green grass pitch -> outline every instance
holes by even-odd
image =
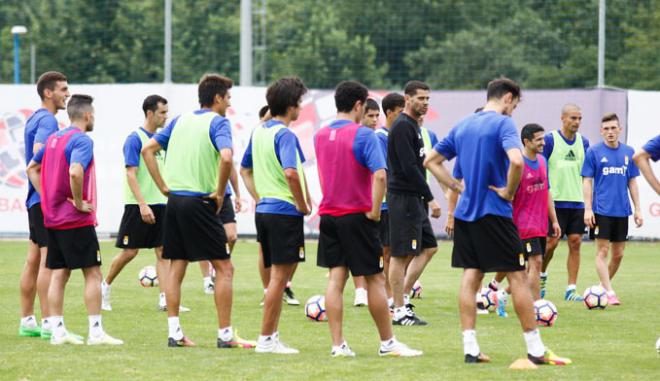
[[[190,265],[183,287],[183,304],[193,309],[182,315],[181,321],[186,334],[199,345],[195,348],[166,348],[167,326],[165,313],[156,310],[158,290],[139,287],[136,273],[145,265],[154,263],[154,254],[145,250],[118,276],[113,288],[113,312],[103,312],[105,329],[112,335],[126,341],[122,347],[52,346],[38,338],[19,338],[17,334],[19,315],[18,283],[27,244],[19,241],[2,241],[0,248],[0,380],[342,380],[413,379],[417,380],[520,379],[548,380],[657,379],[660,375],[660,358],[653,347],[660,331],[660,243],[630,243],[614,285],[623,304],[603,311],[589,311],[580,303],[564,302],[566,243],[561,243],[550,270],[548,298],[558,306],[559,317],[555,327],[541,329],[544,343],[559,355],[572,358],[575,364],[564,367],[543,367],[536,371],[510,371],[507,365],[525,355],[525,346],[517,319],[509,306],[510,318],[502,319],[493,314],[478,317],[477,333],[482,351],[490,355],[493,363],[468,366],[463,363],[462,346],[457,307],[457,294],[460,272],[449,267],[451,243],[441,241],[439,251],[422,277],[423,299],[416,302],[418,314],[430,322],[428,327],[395,327],[395,334],[402,341],[425,352],[423,357],[411,359],[379,358],[377,333],[366,308],[352,307],[353,287],[349,279],[345,301],[345,337],[358,356],[353,359],[334,359],[329,356],[330,342],[327,324],[307,321],[302,307],[284,306],[280,329],[282,341],[302,352],[296,356],[259,355],[249,350],[218,350],[215,345],[217,323],[212,298],[204,294],[198,264]],[[257,248],[255,242],[239,241],[232,257],[235,266],[233,324],[242,337],[256,339],[260,329],[262,288],[257,271]],[[307,243],[308,260],[298,268],[293,288],[302,303],[311,296],[325,292],[326,273],[315,265],[316,243]],[[87,336],[87,319],[82,297],[82,273],[78,271],[71,276],[65,299],[65,320],[69,330]],[[594,245],[583,245],[579,289],[598,283],[594,267]],[[105,269],[117,251],[109,241],[101,244]]]

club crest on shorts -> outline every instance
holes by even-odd
[[[97,250],[97,256],[96,254],[97,262],[101,262],[101,257],[100,252],[101,251]]]
[[[523,253],[520,253],[519,256],[519,262],[520,266],[524,266],[525,264],[525,258]]]
[[[594,233],[594,235],[598,235],[599,233],[599,226],[597,226],[599,225],[595,226]]]
[[[384,266],[384,261],[383,256],[380,256],[379,259],[379,267],[381,270]]]
[[[305,257],[304,245],[303,247],[302,245],[299,249],[299,257],[300,259],[304,259]]]
[[[417,240],[415,239],[413,239],[411,243],[411,246],[413,250],[416,250],[417,248]]]
[[[226,253],[228,254],[232,253],[231,252],[230,248],[229,243],[226,243],[225,245]]]
[[[532,247],[530,242],[527,242],[526,245],[526,249],[528,253],[531,253],[532,251]]]
[[[129,241],[129,237],[128,235],[124,235],[123,238],[123,245],[128,245]]]
[[[629,161],[629,158],[626,154],[624,157],[624,164],[627,165],[628,165]]]

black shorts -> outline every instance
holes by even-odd
[[[542,256],[544,255],[546,248],[546,237],[535,237],[533,238],[523,239],[522,242],[524,254],[526,259],[531,256],[541,255]]]
[[[381,210],[381,218],[378,224],[379,230],[379,235],[382,246],[389,247],[390,245],[389,217],[389,213],[388,210]]]
[[[29,234],[29,238],[33,243],[37,244],[40,248],[48,246],[48,232],[44,225],[44,219],[41,207],[41,203],[37,203],[28,209]]]
[[[260,243],[262,248],[264,263],[264,267],[269,268],[273,264],[291,264],[305,261],[304,232],[304,217],[279,214],[255,213],[255,222],[257,233],[257,239]]]
[[[222,223],[223,224],[236,223],[235,214],[231,197],[230,195],[225,195],[222,207],[219,214],[219,217]]]
[[[116,241],[115,247],[123,249],[127,248],[132,249],[153,248],[162,246],[164,221],[166,205],[149,205],[155,217],[155,224],[148,224],[143,221],[140,212],[139,206],[135,204],[129,204],[125,206]]]
[[[320,229],[317,259],[317,265],[321,267],[330,268],[341,266],[347,266],[353,276],[362,276],[376,274],[382,272],[383,266],[382,247],[379,239],[378,222],[370,220],[362,213],[356,213],[336,217],[322,214],[320,222]]]
[[[628,240],[628,226],[629,224],[628,217],[612,217],[595,214],[595,218],[596,224],[594,228],[590,230],[590,239],[605,239],[611,242],[624,242]]]
[[[72,269],[87,268],[101,265],[100,249],[94,225],[77,228],[62,230],[47,229],[48,233],[48,247],[46,261],[46,267],[50,269]]]
[[[562,237],[554,237],[559,239],[565,236],[576,234],[583,235],[585,232],[586,227],[584,223],[584,208],[556,208],[556,212],[559,225],[561,229]],[[552,228],[552,224],[550,221],[548,225],[549,228],[547,236],[549,237],[553,237],[554,232]]]
[[[419,255],[423,249],[437,247],[437,242],[432,229],[428,215],[428,207],[425,201],[419,196],[392,193],[388,193],[387,198],[389,215],[390,249],[391,256],[396,257]]]
[[[216,205],[214,201],[202,197],[180,196],[170,194],[166,209],[163,242],[163,258],[167,259],[192,261],[209,260],[222,260],[230,258],[230,251],[225,230],[220,220],[215,213]]]
[[[517,229],[513,223],[512,219],[493,215],[487,215],[475,221],[469,222],[455,218],[454,244],[452,256],[452,267],[463,268],[474,268],[485,272],[509,272],[525,270],[525,257]]]

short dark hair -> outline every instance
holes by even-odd
[[[39,78],[37,82],[37,91],[39,95],[42,100],[44,99],[44,93],[46,89],[50,90],[54,90],[56,83],[60,81],[67,81],[67,77],[63,74],[59,72],[55,71],[49,71],[42,74]]]
[[[374,99],[370,98],[369,97],[366,101],[365,108],[365,112],[369,111],[370,110],[376,110],[380,112],[380,108],[378,104]]]
[[[81,118],[85,112],[91,111],[93,101],[93,97],[89,95],[79,94],[75,94],[71,96],[71,97],[67,105],[67,113],[70,120],[76,120]]]
[[[521,95],[521,90],[519,85],[514,81],[508,78],[502,76],[493,80],[488,83],[487,90],[487,100],[495,99],[499,99],[508,93],[512,93],[513,99],[520,99]]]
[[[336,108],[338,112],[350,112],[358,101],[365,103],[368,96],[368,89],[362,84],[356,81],[342,81],[336,86],[334,96]]]
[[[300,100],[307,91],[307,89],[302,80],[297,77],[284,77],[272,83],[268,88],[266,94],[266,98],[272,117],[285,115],[289,107],[294,107],[298,106]]]
[[[263,105],[265,106],[262,106],[258,113],[259,119],[263,119],[266,114],[269,110],[269,106],[267,105]]]
[[[527,124],[522,128],[521,135],[521,140],[523,144],[525,139],[531,141],[534,139],[534,135],[539,132],[543,132],[544,128],[538,124],[534,123],[529,123],[531,124]]]
[[[198,97],[200,106],[212,106],[216,95],[223,97],[226,95],[228,90],[233,87],[233,82],[230,78],[222,76],[218,74],[211,73],[209,74],[205,74],[200,80],[198,86]]]
[[[612,112],[607,112],[609,113],[604,114],[602,118],[601,123],[604,123],[610,121],[617,121],[617,123],[619,123],[619,119],[616,113]]]
[[[385,96],[382,100],[382,109],[386,116],[388,112],[393,112],[397,107],[404,108],[405,106],[405,98],[401,95],[397,93],[390,93]]]
[[[419,90],[423,90],[430,91],[430,86],[425,83],[417,80],[414,80],[407,82],[404,88],[404,93],[407,95],[412,96],[416,95],[417,91]]]
[[[144,99],[142,106],[143,111],[145,116],[147,115],[147,111],[157,112],[158,108],[158,104],[160,103],[166,105],[168,102],[165,98],[159,95],[153,94],[155,95],[150,95]]]

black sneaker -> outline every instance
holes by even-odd
[[[294,306],[300,305],[300,302],[296,299],[294,294],[291,288],[287,287],[284,291],[283,300],[289,305],[296,305]]]
[[[411,326],[415,325],[422,326],[428,325],[429,324],[425,321],[421,319],[415,314],[411,311],[408,312],[408,313],[399,319],[395,319],[393,318],[392,324],[394,325],[407,326]]]
[[[181,338],[183,339],[177,340],[171,337],[168,338],[168,347],[193,347],[197,345],[185,336]]]
[[[405,305],[406,309],[410,311],[411,313],[415,313],[414,312],[415,305],[411,303],[409,303]]]
[[[473,356],[469,354],[465,354],[465,363],[481,363],[490,362],[490,358],[482,353],[480,353],[476,356]]]

